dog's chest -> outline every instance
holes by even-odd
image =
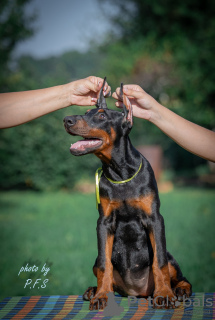
[[[144,193],[144,189],[139,185],[139,186],[132,181],[125,183],[118,183],[120,184],[110,182],[104,177],[102,177],[100,183],[99,190],[101,197],[104,197],[112,201],[118,200],[125,201],[128,199],[138,198],[142,194]]]

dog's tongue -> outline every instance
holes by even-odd
[[[101,140],[97,139],[84,139],[86,140],[82,140],[78,141],[75,143],[71,145],[70,150],[77,150],[84,151],[85,149],[92,148],[99,146],[102,142]]]

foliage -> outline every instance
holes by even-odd
[[[167,62],[169,75],[163,74],[168,79],[164,88],[169,100],[167,106],[172,107],[174,111],[191,120],[211,129],[215,126],[214,101],[215,65],[214,59],[215,49],[214,41],[215,33],[215,22],[214,18],[215,10],[215,3],[210,1],[203,2],[200,0],[195,1],[189,0],[185,2],[166,0],[159,1],[155,0],[148,0],[144,1],[140,0],[114,0],[113,3],[120,10],[116,10],[116,15],[112,15],[112,21],[119,30],[124,43],[128,45],[128,49],[134,44],[141,39],[145,44],[143,59],[146,54],[156,65],[157,57],[165,64]],[[145,68],[138,72],[144,78]],[[204,112],[201,111],[204,106]],[[103,4],[107,1],[103,0]]]
[[[214,38],[215,34],[215,3],[210,1],[190,0],[185,2],[165,0],[160,1],[142,0],[115,0],[111,1],[117,8],[110,17],[118,32],[118,37],[129,53],[131,47],[139,44],[139,56],[134,63],[128,78],[128,83],[137,83],[163,104],[185,118],[209,129],[215,129],[215,106],[214,102],[215,64],[214,58],[215,50]],[[137,120],[134,130],[140,129],[147,143],[153,142],[161,144],[170,165],[176,170],[187,169],[191,170],[204,161],[188,153],[162,134],[156,128],[152,128],[149,123]],[[103,0],[103,5],[108,1]]]
[[[95,206],[95,195],[84,195],[76,193],[68,193],[62,192],[54,193],[10,192],[0,193],[0,203],[1,207],[0,218],[0,238],[1,242],[0,251],[1,259],[0,270],[1,276],[0,281],[1,297],[21,295],[53,295],[82,294],[88,286],[96,285],[96,280],[91,269],[97,255],[96,230],[96,222],[98,215]],[[167,247],[170,252],[177,260],[184,274],[192,284],[194,292],[215,292],[215,272],[214,229],[215,220],[214,209],[214,190],[210,191],[187,189],[185,190],[175,190],[169,193],[160,195],[161,201],[161,212],[165,220]],[[29,262],[35,263],[41,268],[47,260],[52,264],[46,278],[50,279],[45,289],[31,288],[24,288],[25,281],[30,278],[36,280],[41,273],[23,273],[18,277],[19,269]]]
[[[76,139],[67,134],[63,126],[63,118],[72,111],[66,110],[60,110],[51,115],[47,115],[31,122],[14,128],[2,130],[1,134],[0,149],[0,156],[1,166],[4,170],[0,170],[0,175],[1,187],[5,189],[12,188],[32,188],[38,190],[54,190],[62,188],[70,188],[74,187],[75,183],[81,180],[85,180],[90,171],[93,180],[95,170],[99,166],[99,162],[95,156],[90,155],[75,158],[70,154],[69,150],[71,143],[74,143]],[[76,111],[78,114],[85,112],[77,107]]]
[[[65,83],[81,78],[85,77],[92,74],[98,74],[101,67],[103,56],[98,50],[90,50],[86,53],[80,53],[76,51],[70,51],[66,52],[59,56],[52,56],[47,58],[41,59],[37,59],[30,56],[23,56],[18,59],[16,71],[13,73],[13,77],[11,77],[10,88],[12,90],[18,91],[19,90],[27,90],[46,87],[53,86]]]
[[[25,6],[32,0],[1,0],[0,5],[0,68],[1,72],[0,77],[0,91],[7,91],[9,90],[7,82],[10,71],[9,65],[11,61],[13,51],[17,44],[19,42],[29,37],[33,34],[33,29],[31,25],[35,17],[35,15],[30,16],[25,13]]]
[[[153,34],[157,39],[170,38],[174,39],[178,35],[184,35],[189,38],[198,41],[202,39],[206,33],[211,32],[214,24],[214,20],[215,4],[210,1],[203,2],[200,0],[192,1],[194,0],[188,0],[184,2],[177,0],[173,2],[170,0],[163,0],[159,1],[155,0],[110,0],[120,10],[115,10],[116,14],[112,16],[112,20],[116,26],[120,28],[121,35],[129,40],[132,38],[136,38],[140,35],[146,37],[150,34]],[[107,0],[103,0],[104,4]],[[209,37],[212,34],[208,34]]]
[[[115,25],[120,27],[121,33],[116,37],[107,37],[103,44],[84,53],[69,51],[59,56],[54,56],[44,59],[38,59],[28,56],[21,56],[7,74],[1,73],[0,87],[4,91],[17,91],[37,89],[61,84],[91,75],[106,76],[113,92],[121,83],[137,83],[156,99],[175,112],[189,120],[211,129],[215,128],[214,95],[215,72],[214,51],[214,39],[215,32],[213,15],[215,3],[207,1],[203,3],[199,0],[195,3],[191,0],[185,3],[178,1],[147,1],[114,0],[115,5],[120,8],[112,18]],[[67,135],[62,125],[62,119],[68,114],[81,114],[85,113],[85,108],[73,108],[61,110],[15,128],[0,130],[0,160],[2,168],[0,175],[0,188],[18,188],[29,187],[38,190],[46,190],[73,187],[78,180],[83,179],[89,174],[93,177],[95,170],[100,164],[94,155],[75,158],[69,154],[69,145],[76,139]],[[135,146],[146,144],[157,144],[162,146],[166,160],[166,166],[174,169],[177,173],[181,170],[185,172],[194,170],[205,161],[189,153],[177,145],[150,122],[134,118],[134,124],[131,134],[131,139]],[[24,6],[28,1],[11,1],[7,2],[3,1],[0,6],[2,13],[4,8],[20,8],[20,25],[24,31],[18,35],[7,34],[8,39],[15,39],[7,55],[5,65],[8,71],[11,60],[11,54],[16,43],[31,33],[30,20],[24,13]],[[108,99],[108,106],[114,109],[114,99]],[[10,15],[5,18],[5,25],[10,19]]]
[[[0,173],[0,187],[4,189],[13,188],[33,188],[37,190],[54,190],[62,188],[72,188],[80,179],[84,180],[86,175],[90,172],[93,180],[95,170],[99,166],[99,162],[95,156],[90,155],[88,156],[75,158],[69,152],[69,146],[78,139],[72,137],[67,134],[63,126],[63,118],[67,115],[74,113],[83,114],[87,109],[72,106],[72,110],[67,109],[58,111],[26,124],[14,128],[6,129],[0,131],[0,161],[3,169]],[[39,60],[29,57],[21,57],[16,70],[10,78],[10,91],[18,91],[42,88],[68,82],[76,78],[85,77],[91,74],[96,74],[103,56],[93,51],[82,54],[75,52],[68,52],[59,57],[53,57]]]

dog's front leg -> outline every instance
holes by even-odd
[[[97,279],[97,290],[95,296],[91,299],[90,304],[90,310],[98,309],[102,309],[107,306],[108,294],[109,292],[113,292],[113,267],[111,261],[114,236],[114,235],[110,233],[108,226],[107,218],[105,216],[101,216],[98,220],[97,228],[98,246],[98,250],[97,267],[93,269]]]
[[[154,297],[154,302],[153,300],[154,307],[159,308],[175,308],[175,298],[173,292],[171,288],[171,284],[169,271],[167,257],[166,247],[165,230],[163,218],[158,211],[151,221],[149,231],[149,236],[153,251],[153,262],[152,266],[155,286]]]

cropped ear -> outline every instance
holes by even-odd
[[[106,81],[106,76],[103,81],[103,84],[100,90],[98,98],[96,105],[97,108],[107,109],[106,99],[105,98],[103,93],[103,89],[105,85]]]
[[[124,122],[126,122],[130,130],[132,128],[133,124],[133,119],[132,106],[127,96],[123,94],[123,83],[121,83],[120,92],[123,102],[123,108],[125,116],[124,117]]]
[[[133,124],[133,117],[132,106],[127,96],[123,95],[123,103],[125,106],[127,111],[126,114],[126,120],[129,126],[129,128],[132,128]]]

